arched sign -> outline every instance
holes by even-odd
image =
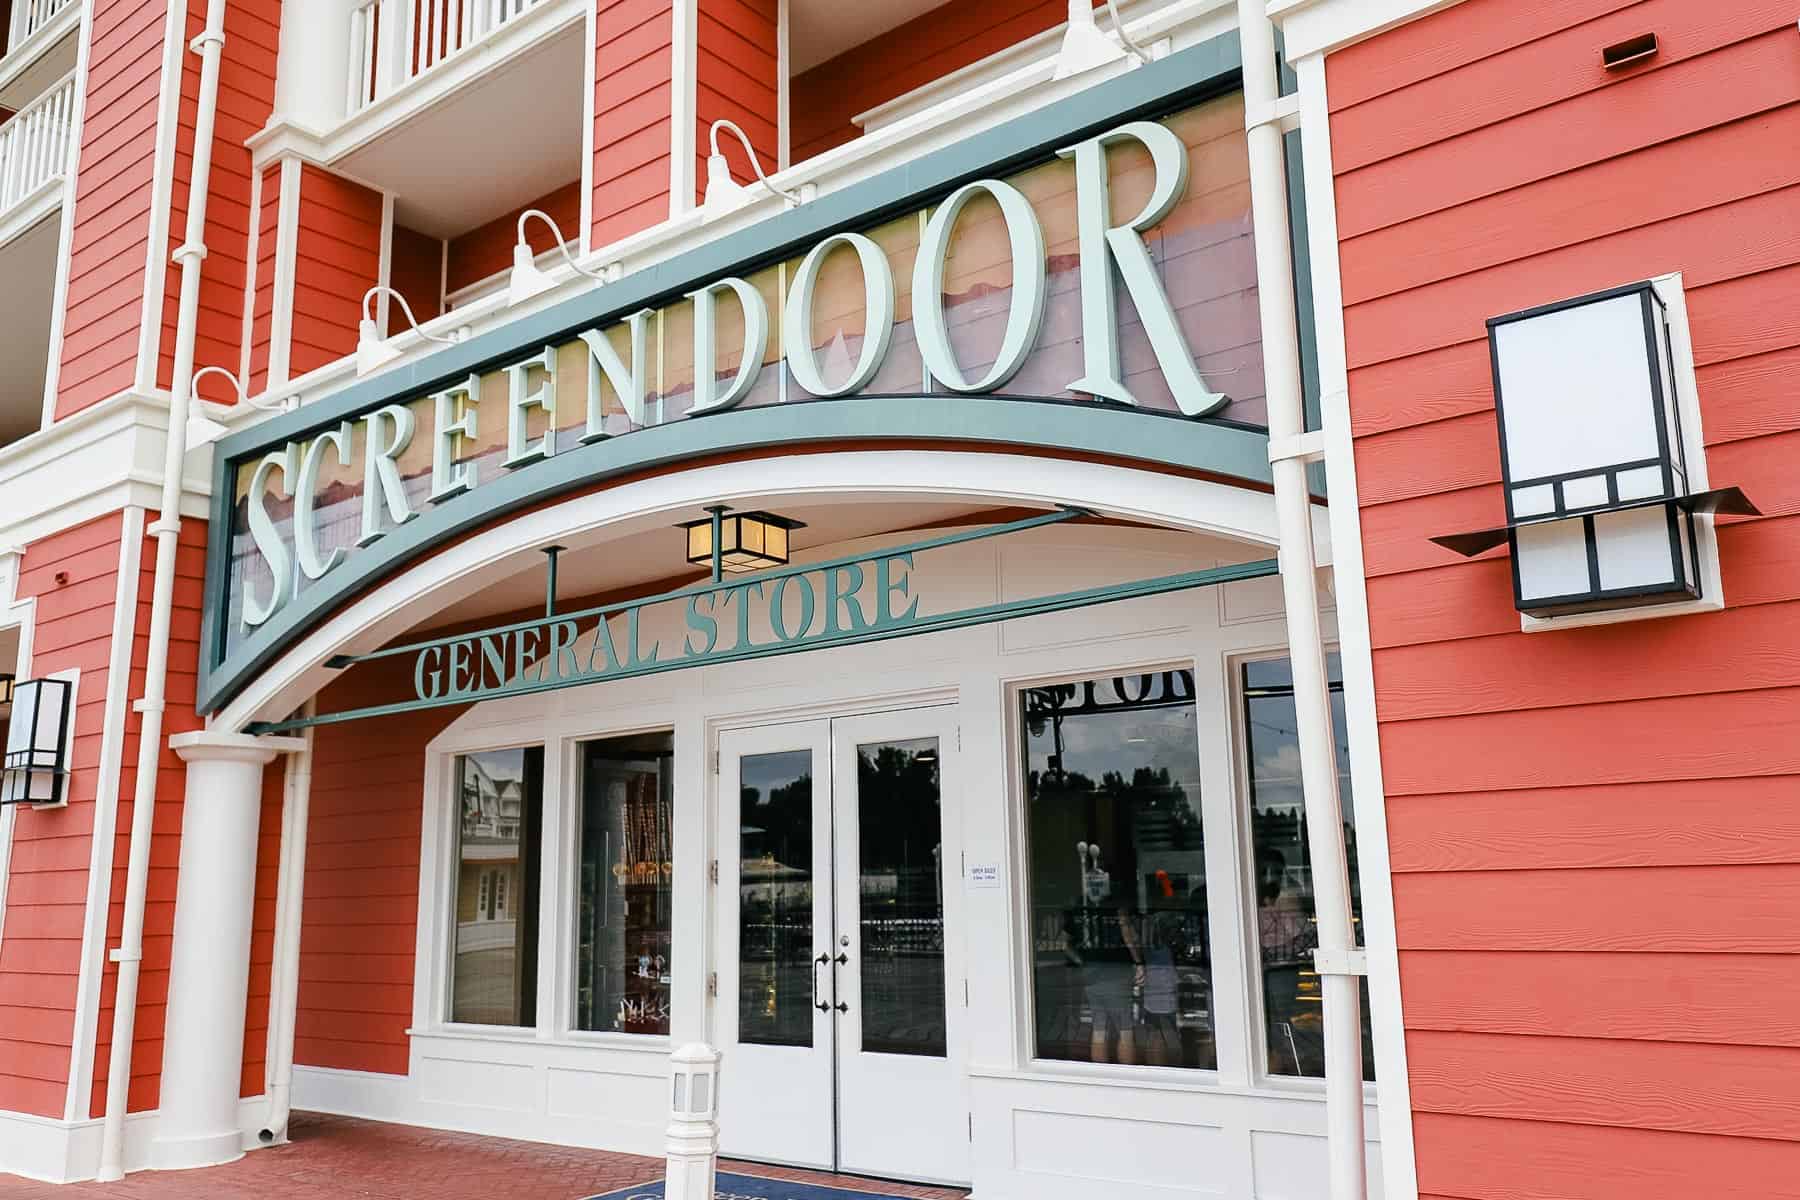
[[[1236,39],[1221,39],[1162,60],[894,171],[841,191],[226,439],[217,452],[199,707],[213,712],[334,605],[455,535],[535,502],[618,476],[742,449],[906,439],[1092,453],[1268,485],[1243,106],[1235,91]],[[1120,114],[1096,129],[1094,112]]]

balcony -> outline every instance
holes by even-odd
[[[75,68],[82,0],[0,0],[0,94],[0,113],[19,110]]]
[[[64,184],[74,153],[75,82],[68,74],[0,124],[0,276],[7,284],[0,292],[0,446],[39,429],[41,419],[60,228],[58,219],[65,195]]]

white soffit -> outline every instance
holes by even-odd
[[[0,290],[0,445],[37,431],[42,423],[44,390],[50,338],[50,325],[60,227],[54,214],[0,248],[0,278],[7,282]]]
[[[505,69],[485,73],[332,163],[333,168],[369,185],[396,193],[396,223],[442,239],[461,234],[580,178],[583,139],[584,31],[576,22],[508,62]]]
[[[797,75],[944,5],[946,0],[809,0],[789,0],[790,74]],[[950,0],[966,4],[972,0]]]

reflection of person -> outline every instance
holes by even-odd
[[[1145,966],[1139,970],[1142,977],[1142,1025],[1146,1060],[1153,1065],[1168,1065],[1181,1059],[1181,1040],[1176,1014],[1178,1003],[1178,984],[1174,940],[1181,932],[1181,917],[1173,913],[1158,913],[1150,919],[1150,945],[1143,955]]]
[[[1145,985],[1146,971],[1132,913],[1122,905],[1113,913],[1125,954],[1116,957],[1103,951],[1086,960],[1085,988],[1092,1019],[1091,1058],[1096,1063],[1113,1062],[1128,1065],[1137,1063],[1136,1025],[1134,993]],[[1117,1037],[1117,1058],[1109,1055],[1110,1039],[1115,1032]]]

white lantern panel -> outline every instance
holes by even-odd
[[[1661,494],[1663,485],[1661,470],[1656,467],[1643,467],[1620,473],[1617,477],[1619,500],[1623,502],[1654,497]]]
[[[1677,584],[1675,552],[1670,540],[1668,511],[1662,505],[1594,516],[1600,588],[1607,591]]]
[[[1583,472],[1660,457],[1650,363],[1647,358],[1642,295],[1637,292],[1498,325],[1493,330],[1500,385],[1508,478],[1519,481]]]
[[[1610,499],[1606,477],[1602,474],[1579,479],[1566,481],[1563,486],[1563,491],[1565,507],[1569,509],[1587,508],[1606,505]]]
[[[1588,568],[1584,523],[1578,519],[1519,528],[1515,532],[1516,569],[1518,574],[1520,599],[1527,602],[1590,592],[1592,586]]]
[[[46,705],[45,689],[37,681],[17,685],[9,722],[5,750],[8,761],[19,761],[35,749],[55,749],[53,729],[47,738],[44,732],[33,727],[55,723],[56,713],[47,711],[40,717],[39,708]],[[39,742],[48,742],[47,746],[34,745],[34,730]]]
[[[1512,494],[1512,508],[1515,515],[1520,518],[1549,514],[1555,511],[1555,500],[1553,484],[1541,484],[1515,489]]]

